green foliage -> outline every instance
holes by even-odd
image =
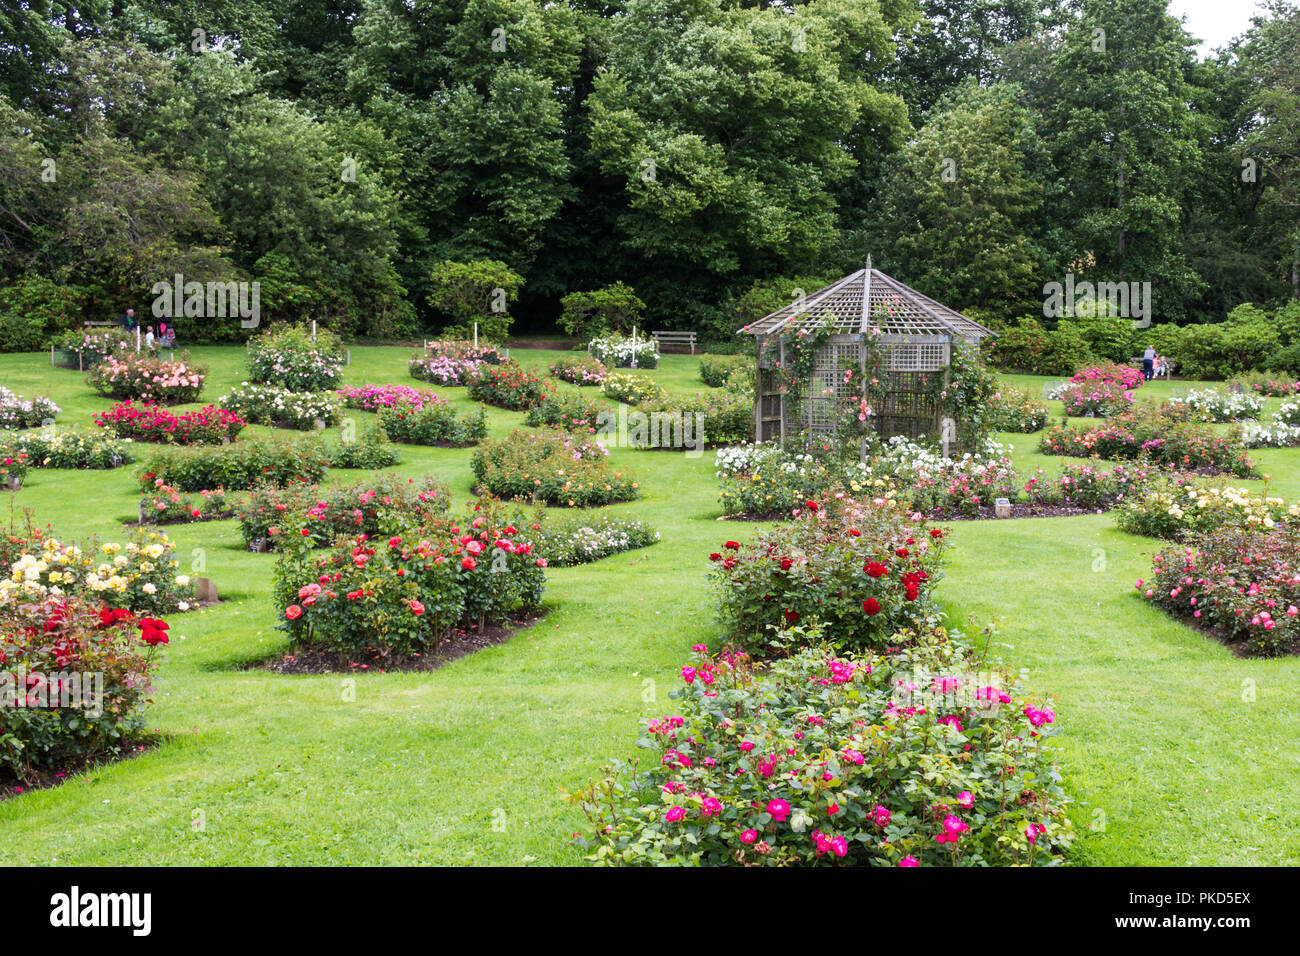
[[[515,431],[505,438],[487,442],[475,451],[471,463],[480,490],[500,499],[515,499],[567,507],[582,507],[604,505],[637,498],[638,484],[631,476],[610,466],[605,459],[609,452],[587,434],[548,430],[540,433]]]
[[[142,485],[147,489],[157,480],[182,492],[195,492],[208,489],[247,490],[262,481],[282,485],[294,482],[317,482],[324,474],[329,461],[325,446],[317,434],[290,439],[244,439],[228,445],[160,449],[151,456],[141,474]]]
[[[1060,327],[1078,334],[1093,357],[1114,362],[1125,362],[1138,353],[1134,351],[1134,328],[1132,319],[1104,314],[1104,310],[1092,310],[1092,314],[1060,319]]]
[[[449,314],[453,321],[441,333],[444,338],[470,338],[477,322],[479,340],[486,343],[503,343],[508,336],[512,319],[508,312],[508,304],[517,298],[524,280],[503,262],[492,260],[478,260],[466,263],[446,261],[435,267],[430,276],[431,285],[428,300],[431,305]]]
[[[717,388],[725,386],[733,372],[740,371],[747,371],[755,366],[754,360],[741,356],[720,356],[706,355],[700,359],[700,379],[708,386]]]
[[[561,300],[561,313],[558,324],[564,331],[585,341],[607,332],[627,333],[640,322],[645,305],[630,286],[619,282],[592,292],[574,292],[567,295]]]
[[[252,382],[269,384],[294,392],[317,392],[336,387],[343,381],[344,346],[338,336],[324,328],[318,328],[314,335],[308,327],[285,325],[251,338],[248,343],[249,378]]]
[[[449,447],[460,447],[477,443],[487,436],[486,411],[481,405],[468,415],[457,418],[454,407],[442,400],[418,403],[402,400],[379,409],[379,417],[384,431],[394,441],[403,443]]]
[[[1042,375],[1069,375],[1092,358],[1086,342],[1078,332],[1069,325],[1063,325],[1054,330],[1046,330],[1035,317],[1022,317],[1017,323],[1004,327],[995,339],[985,339],[981,346],[989,364],[1000,370]]]
[[[548,392],[547,382],[512,359],[497,365],[484,364],[478,370],[474,378],[468,382],[468,393],[472,399],[501,408],[519,411],[529,409],[543,400]]]

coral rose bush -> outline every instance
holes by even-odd
[[[752,654],[781,653],[803,634],[793,626],[820,623],[839,646],[854,649],[884,648],[895,633],[926,619],[935,612],[931,591],[939,578],[946,535],[942,529],[928,526],[920,516],[880,499],[860,503],[849,499],[833,499],[824,507],[809,501],[792,522],[764,533],[748,546],[729,540],[711,555],[712,580],[719,598],[719,615],[728,640]]]
[[[591,820],[590,860],[603,865],[888,866],[1058,865],[1074,837],[1057,771],[1043,745],[1055,729],[1054,711],[1030,698],[1009,674],[976,667],[963,654],[959,636],[936,629],[897,639],[913,650],[891,656],[842,657],[822,647],[803,648],[788,659],[762,665],[731,651],[714,657],[698,644],[667,715],[648,720],[642,742],[651,756],[645,770],[621,764],[572,799]]]
[[[509,410],[526,410],[541,402],[546,396],[546,383],[539,377],[512,360],[498,365],[484,365],[475,377],[467,383],[470,397],[477,401]]]

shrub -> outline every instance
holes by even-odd
[[[513,360],[497,366],[486,365],[480,368],[478,375],[467,384],[470,398],[498,407],[513,410],[525,410],[539,403],[545,396],[545,384],[543,380]]]
[[[578,386],[601,385],[609,373],[608,368],[598,360],[590,356],[565,357],[559,359],[549,367],[552,375],[561,380]]]
[[[629,442],[633,447],[658,448],[701,447],[704,443],[721,444],[743,442],[752,436],[754,431],[754,409],[752,397],[730,392],[715,393],[697,393],[693,396],[662,396],[642,402],[636,410],[646,416],[644,435],[638,434],[637,426],[642,421],[629,414]]]
[[[1228,643],[1243,644],[1250,653],[1271,656],[1295,651],[1300,598],[1300,567],[1295,539],[1290,532],[1226,528],[1193,537],[1189,542],[1168,547],[1154,557],[1152,581],[1137,580],[1135,587],[1148,599],[1171,614],[1218,633]]]
[[[1059,397],[1065,406],[1066,414],[1073,417],[1109,417],[1121,414],[1133,404],[1133,393],[1115,384],[1096,382],[1089,384],[1070,384],[1060,391]]]
[[[995,394],[989,405],[989,424],[992,431],[1027,433],[1037,432],[1046,426],[1049,418],[1048,408],[1027,390],[1005,388]]]
[[[603,384],[602,391],[605,396],[630,405],[637,405],[660,398],[665,394],[663,390],[650,376],[636,373],[623,373],[615,372],[608,375]]]
[[[1222,380],[1240,372],[1255,368],[1263,356],[1277,356],[1281,345],[1278,331],[1267,322],[1246,318],[1240,321],[1230,319],[1224,322],[1183,327],[1172,355],[1176,362],[1179,373],[1187,378]]]
[[[629,337],[617,334],[611,334],[591,339],[588,345],[588,352],[595,358],[610,368],[624,368],[633,367],[653,369],[658,367],[659,355],[657,343],[653,338],[638,337],[635,342]]]
[[[249,339],[248,345],[249,381],[277,386],[287,392],[318,392],[337,387],[343,380],[344,348],[337,336],[327,330],[319,330],[314,338],[306,327],[286,325]]]
[[[1289,397],[1300,394],[1300,383],[1285,373],[1273,372],[1251,372],[1240,372],[1228,380],[1229,389],[1235,391],[1250,391],[1266,397]]]
[[[537,556],[545,558],[550,566],[572,566],[588,563],[616,554],[652,545],[660,539],[659,533],[640,520],[600,516],[590,519],[573,519],[555,522],[543,521],[532,525],[531,539]]]
[[[246,425],[245,419],[229,410],[209,405],[199,411],[176,414],[156,405],[146,403],[138,406],[128,401],[116,405],[111,409],[94,417],[94,422],[119,437],[138,441],[184,445],[193,444],[215,444],[235,439]]]
[[[905,656],[840,657],[821,647],[804,648],[789,659],[762,666],[729,651],[714,659],[701,644],[683,672],[684,684],[669,715],[648,720],[642,744],[651,755],[646,772],[621,763],[572,799],[591,819],[591,861],[608,865],[788,866],[793,865],[1049,865],[1059,863],[1073,836],[1058,771],[1043,751],[1056,714],[1031,700],[1009,674],[986,670],[957,654],[958,636],[937,628],[911,639],[920,646]]]
[[[299,430],[310,430],[338,424],[342,416],[342,400],[338,394],[306,391],[294,392],[275,385],[243,383],[218,400],[220,404],[251,422]]]
[[[13,600],[43,601],[46,597],[68,594],[99,600],[138,613],[156,614],[188,610],[194,600],[194,587],[188,575],[177,575],[178,564],[173,558],[175,544],[162,532],[140,529],[125,543],[112,542],[83,548],[61,542],[54,537],[31,535],[22,543],[7,549],[9,557],[17,556],[6,570],[9,576],[0,581],[0,604]]]
[[[812,501],[797,513],[795,521],[766,532],[748,547],[731,540],[709,558],[714,564],[712,578],[719,596],[719,613],[727,640],[753,654],[792,649],[792,625],[820,623],[840,648],[859,649],[883,648],[898,630],[915,625],[934,611],[930,592],[938,577],[944,544],[942,529],[928,527],[895,504],[856,503],[851,499],[832,499],[825,509]]]
[[[1292,399],[1281,403],[1273,418],[1274,424],[1294,426],[1300,425],[1300,399]]]
[[[405,401],[381,409],[379,416],[384,432],[394,441],[411,444],[461,447],[479,442],[487,435],[486,411],[481,405],[467,416],[457,417],[453,406],[436,396],[429,400],[424,400],[421,404]]]
[[[733,372],[748,369],[754,365],[754,361],[746,356],[722,356],[704,355],[700,361],[700,379],[707,385],[711,387],[723,387]]]
[[[1076,316],[1060,320],[1058,328],[1068,329],[1079,336],[1093,355],[1114,362],[1124,362],[1133,355],[1134,329],[1132,319],[1102,314]]]
[[[1263,425],[1255,423],[1247,423],[1241,427],[1241,440],[1246,449],[1265,447],[1300,447],[1300,425],[1289,425],[1275,420],[1272,425]]]
[[[573,394],[561,393],[547,396],[538,404],[529,409],[525,417],[525,424],[532,426],[556,426],[568,431],[584,431],[594,434],[598,428],[605,427],[614,415],[609,405]]]
[[[585,340],[609,331],[624,333],[637,325],[646,306],[631,288],[620,281],[609,286],[590,292],[572,292],[562,298],[559,325],[566,333]]]
[[[263,543],[277,549],[304,537],[312,548],[327,546],[339,538],[377,534],[390,516],[404,512],[419,519],[444,513],[450,506],[449,491],[445,485],[426,475],[418,485],[410,478],[385,474],[349,484],[323,486],[306,483],[295,483],[284,486],[258,484],[238,510],[241,533],[247,546]]]
[[[205,490],[195,493],[183,493],[156,480],[154,488],[145,494],[141,501],[140,518],[142,523],[157,524],[182,523],[227,519],[235,516],[236,501],[222,489]]]
[[[120,352],[107,356],[90,371],[88,378],[91,385],[99,394],[116,399],[138,399],[145,402],[165,405],[182,404],[196,401],[203,387],[206,371],[203,367],[190,363],[186,354],[180,361],[168,361],[153,357],[147,353]]]
[[[497,498],[529,500],[571,507],[582,507],[631,500],[637,496],[638,483],[628,474],[611,468],[605,459],[609,452],[591,437],[549,430],[541,433],[514,431],[507,437],[484,444],[473,455],[472,466],[478,487]]]
[[[373,422],[367,426],[359,442],[345,430],[343,442],[328,454],[330,466],[343,469],[363,469],[372,470],[391,467],[401,463],[400,456],[391,444],[383,427],[379,422]]]
[[[1030,503],[1045,504],[1063,504],[1095,510],[1107,510],[1146,494],[1153,483],[1166,482],[1179,486],[1191,480],[1187,475],[1162,471],[1151,466],[1115,464],[1109,471],[1097,468],[1090,464],[1066,464],[1055,480],[1031,479],[1027,484],[1027,497]]]
[[[1015,325],[1009,325],[995,338],[985,339],[981,345],[989,365],[1004,371],[1044,375],[1068,375],[1091,358],[1091,353],[1084,339],[1070,326],[1064,325],[1055,330],[1047,330],[1033,317],[1024,317]]]
[[[724,514],[732,516],[771,517],[788,517],[807,500],[823,500],[839,490],[851,496],[869,495],[893,502],[896,498],[892,483],[873,475],[871,468],[855,459],[848,459],[835,455],[814,456],[810,454],[786,452],[776,446],[755,444],[719,449],[717,453],[717,476],[723,480],[719,498]]]
[[[261,481],[282,485],[294,482],[317,482],[324,474],[328,461],[324,444],[318,436],[310,435],[295,439],[246,439],[229,445],[158,449],[148,462],[141,476],[142,486],[147,489],[158,479],[184,492],[192,492],[221,487],[230,490],[248,490]]]
[[[131,439],[122,439],[102,433],[67,429],[61,429],[51,435],[44,430],[15,434],[0,442],[0,453],[10,457],[22,454],[27,456],[29,466],[37,468],[102,469],[114,468],[135,461]]]
[[[5,668],[0,705],[0,763],[7,774],[25,781],[40,770],[63,770],[97,760],[119,756],[143,737],[157,643],[167,643],[167,624],[154,618],[137,619],[122,608],[104,607],[88,600],[51,596],[37,603],[0,603],[0,648]]]
[[[1174,397],[1170,401],[1176,404],[1185,404],[1191,410],[1193,418],[1207,422],[1224,423],[1258,419],[1265,405],[1264,397],[1253,393],[1240,391],[1236,392],[1205,389],[1192,389],[1183,397]]]
[[[456,522],[444,517],[392,517],[379,534],[343,540],[328,552],[314,553],[304,544],[286,552],[277,562],[274,585],[283,611],[283,627],[297,645],[319,647],[350,658],[365,653],[421,653],[434,648],[457,623],[493,624],[538,607],[545,584],[545,560],[533,554],[531,545],[517,539],[517,530],[489,503]]]
[[[24,479],[30,467],[30,459],[27,453],[0,447],[0,485],[6,484],[10,478]]]
[[[29,400],[17,395],[5,387],[0,386],[0,430],[29,428],[52,422],[61,410],[52,400],[46,397],[37,397]]]
[[[1171,480],[1149,488],[1143,494],[1129,497],[1116,512],[1116,525],[1128,533],[1168,539],[1180,539],[1221,528],[1245,530],[1272,529],[1277,523],[1300,515],[1300,510],[1294,505],[1288,508],[1282,498],[1259,496],[1242,487],[1211,487],[1191,486],[1184,480]]]
[[[500,260],[476,260],[465,263],[445,261],[435,266],[431,273],[427,301],[433,307],[449,314],[454,322],[443,331],[445,336],[467,338],[472,334],[473,324],[478,323],[481,337],[492,342],[505,342],[513,320],[504,306],[516,300],[524,279]]]

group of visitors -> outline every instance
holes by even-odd
[[[152,325],[146,327],[143,337],[143,343],[146,348],[152,351],[158,348],[174,348],[176,336],[174,325],[160,321],[156,335]],[[129,332],[137,331],[138,326],[133,309],[128,308],[119,320],[119,325]]]
[[[1169,378],[1172,372],[1172,365],[1164,356],[1160,356],[1152,346],[1148,346],[1144,352],[1142,361],[1143,365],[1143,375],[1145,380],[1149,381],[1156,377],[1164,377]]]

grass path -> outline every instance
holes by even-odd
[[[567,864],[581,860],[567,840],[583,819],[561,799],[561,788],[581,785],[607,757],[630,754],[638,719],[664,710],[688,646],[717,636],[705,580],[708,553],[727,537],[747,539],[762,526],[719,522],[712,456],[615,450],[616,461],[636,472],[645,497],[613,509],[648,520],[663,533],[658,545],[579,568],[550,570],[546,619],[508,642],[428,674],[357,674],[353,701],[340,677],[287,677],[239,668],[286,647],[267,597],[272,556],[244,552],[234,522],[173,527],[181,559],[201,557],[226,601],[214,609],[176,616],[151,718],[169,739],[153,752],[0,804],[0,862],[7,864]],[[1078,862],[1096,864],[1283,863],[1300,853],[1300,744],[1289,731],[1300,715],[1300,661],[1243,661],[1135,598],[1131,583],[1147,572],[1155,542],[1118,533],[1107,515],[1071,518],[955,523],[955,546],[939,596],[956,620],[1005,618],[999,638],[1005,658],[1027,670],[1033,686],[1059,695],[1060,756],[1079,829]],[[16,499],[65,538],[116,537],[135,509],[134,468],[109,473],[33,471]],[[82,422],[110,404],[91,393],[79,375],[30,356],[0,356],[0,383],[24,394],[51,394],[65,409],[59,424]],[[468,451],[404,448],[403,475],[437,474],[463,496],[469,492]],[[348,382],[406,382],[404,349],[354,349]],[[211,367],[208,401],[240,380],[239,349],[194,350]],[[1261,453],[1283,494],[1300,494],[1300,450]],[[656,376],[674,391],[696,390],[698,358],[669,356]],[[1015,442],[1018,465],[1037,464],[1031,436],[1004,436]],[[508,432],[523,416],[491,410],[492,433]],[[520,352],[525,363],[542,367],[558,353]],[[464,403],[461,389],[441,392]]]

